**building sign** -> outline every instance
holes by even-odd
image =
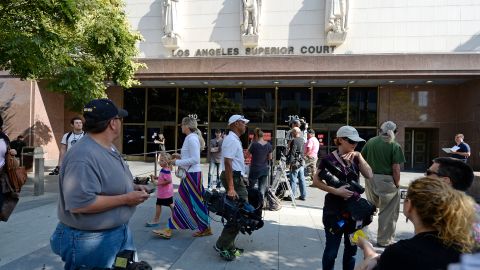
[[[297,47],[292,46],[284,47],[266,47],[244,48],[221,48],[199,49],[177,49],[171,51],[171,57],[213,57],[236,56],[258,56],[281,55],[300,55],[323,54],[333,54],[336,46],[319,45],[305,45]]]

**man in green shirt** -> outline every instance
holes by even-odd
[[[377,242],[377,246],[384,247],[392,244],[394,239],[397,220],[399,215],[400,197],[399,193],[400,171],[400,165],[405,162],[405,157],[400,145],[395,140],[395,135],[397,131],[397,125],[391,121],[387,121],[382,124],[379,131],[379,136],[370,139],[363,148],[362,154],[372,169],[374,174],[373,179],[366,179],[366,191],[367,199],[376,205],[379,209]]]

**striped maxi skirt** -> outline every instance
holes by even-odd
[[[174,207],[172,215],[168,222],[168,227],[171,229],[186,229],[203,231],[209,227],[209,218],[208,211],[204,203],[203,196],[204,191],[202,173],[200,172],[187,172],[186,178],[182,179],[179,187],[177,196],[174,197]]]

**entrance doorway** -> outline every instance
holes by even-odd
[[[432,128],[406,128],[405,131],[405,149],[404,149],[406,161],[405,165],[405,169],[411,171],[424,171],[430,166],[431,162],[438,154],[439,145],[438,136],[438,129]]]

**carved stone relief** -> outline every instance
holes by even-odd
[[[325,15],[325,21],[326,41],[327,45],[338,45],[342,44],[345,40],[347,34],[348,26],[349,0],[326,0]]]

